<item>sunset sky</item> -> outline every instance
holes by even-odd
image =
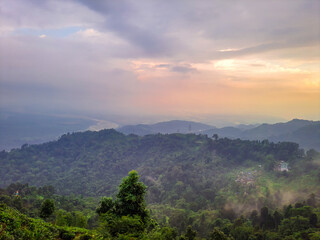
[[[246,123],[275,121],[299,118],[320,120],[320,0],[231,1],[133,0],[129,1],[99,0],[90,1],[80,0],[0,0],[0,109],[27,111],[76,114],[86,116],[98,116],[108,119],[108,115],[129,116],[139,121],[178,119],[190,119],[210,123],[219,116]]]

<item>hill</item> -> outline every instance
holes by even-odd
[[[309,121],[307,120],[294,119],[290,121],[285,123],[267,124],[263,124],[255,128],[247,130],[241,134],[242,138],[250,139],[254,139],[261,140],[274,137],[277,136],[284,136],[304,127],[309,126],[316,124],[320,124],[320,122]]]
[[[289,142],[273,143],[266,140],[262,141],[256,141],[222,138],[212,139],[205,135],[187,134],[159,134],[143,136],[126,135],[110,129],[97,132],[89,131],[62,135],[59,140],[38,145],[25,145],[19,149],[15,149],[9,152],[0,151],[0,187],[5,187],[14,182],[28,183],[35,186],[52,185],[56,190],[56,194],[70,195],[91,196],[95,198],[103,196],[115,196],[120,181],[130,170],[135,169],[141,174],[141,180],[148,186],[146,199],[151,213],[162,226],[169,224],[181,233],[190,225],[203,235],[209,234],[213,221],[218,217],[227,218],[231,220],[242,214],[247,216],[254,210],[258,210],[264,206],[274,210],[290,203],[307,200],[311,193],[315,194],[316,201],[320,193],[319,187],[320,181],[320,154],[314,151],[309,151],[305,154],[298,144]],[[278,169],[282,160],[288,164],[289,171],[282,172]],[[64,198],[52,197],[62,204]],[[75,201],[75,206],[81,206],[81,201]]]
[[[258,171],[260,166],[266,170],[266,175],[273,171],[274,166],[279,160],[287,161],[292,169],[304,161],[305,156],[303,150],[299,149],[298,144],[285,142],[275,144],[267,141],[232,140],[227,138],[221,138],[214,140],[205,135],[185,134],[174,134],[164,135],[160,134],[143,136],[131,135],[127,136],[114,130],[104,130],[97,132],[82,132],[62,135],[59,140],[38,145],[25,145],[20,149],[15,149],[9,152],[0,151],[0,188],[18,181],[38,186],[43,184],[53,185],[59,194],[81,194],[87,196],[100,196],[113,194],[122,177],[126,175],[131,169],[138,169],[149,188],[148,202],[152,202],[178,204],[180,198],[184,198],[187,204],[192,202],[194,209],[204,208],[214,203],[220,190],[236,180],[236,175],[231,181],[230,176],[243,168],[249,168]],[[299,174],[293,174],[293,169],[286,180],[294,181]],[[183,189],[184,194],[176,196],[179,188]],[[319,167],[315,166],[313,170],[318,171]]]
[[[202,131],[202,134],[206,134],[211,137],[213,134],[217,134],[222,137],[237,138],[248,140],[262,140],[267,139],[274,142],[281,142],[285,141],[294,142],[298,143],[302,148],[308,149],[313,148],[320,151],[320,121],[312,121],[296,119],[291,120],[291,121],[284,123],[268,124],[264,124],[248,129],[232,127],[219,128]]]
[[[121,132],[125,134],[135,134],[141,136],[151,134],[155,134],[159,133],[163,134],[180,133],[198,133],[205,130],[215,128],[215,127],[205,124],[197,122],[178,120],[171,120],[173,121],[161,122],[154,124],[148,124],[128,125],[117,128],[117,131]]]
[[[299,143],[302,147],[307,148],[311,148],[315,149],[319,151],[320,149],[320,122],[315,122],[317,123],[310,124],[302,127],[289,133],[273,137],[269,139],[276,142],[279,141],[288,141],[295,142]]]
[[[230,126],[221,128],[217,128],[212,126],[196,122],[183,121],[177,120],[147,125],[148,124],[129,125],[123,126],[117,129],[117,131],[127,134],[135,134],[140,136],[144,136],[150,134],[163,133],[161,134],[180,133],[189,133],[204,134],[211,137],[216,134],[221,137],[226,137],[234,139],[239,138],[245,140],[262,140],[267,139],[274,142],[281,142],[286,141],[298,143],[303,148],[308,149],[313,148],[320,151],[320,121],[313,121],[297,119],[292,120],[284,123],[247,125],[242,124],[235,126]]]

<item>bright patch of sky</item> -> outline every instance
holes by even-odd
[[[47,0],[39,1],[35,0],[1,0],[0,8],[0,108],[21,109],[32,109],[38,112],[43,111],[77,113],[85,115],[119,116],[118,121],[134,118],[141,120],[156,116],[156,121],[175,119],[188,119],[195,117],[208,120],[215,116],[236,115],[251,122],[255,119],[281,119],[289,120],[293,118],[320,119],[320,1],[298,0],[267,1],[261,0],[226,1],[214,0],[167,1],[147,0],[132,1],[128,0],[119,1]]]
[[[11,33],[12,35],[21,36],[35,36],[52,37],[61,38],[69,36],[78,32],[82,30],[82,28],[78,26],[74,26],[76,27],[68,27],[56,29],[44,29],[24,28],[20,28],[15,30]]]

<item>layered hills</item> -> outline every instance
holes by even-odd
[[[142,136],[145,135],[159,133],[165,134],[174,133],[188,133],[205,134],[211,137],[215,134],[217,134],[222,137],[234,138],[238,138],[246,140],[262,140],[267,139],[274,142],[288,141],[297,143],[302,147],[308,149],[313,148],[319,151],[320,149],[320,121],[313,121],[294,119],[288,122],[272,124],[250,125],[239,125],[220,128],[195,122],[185,121],[177,121],[162,122],[155,124],[145,125],[147,124],[131,125],[124,126],[117,129],[119,131],[126,134],[134,134]]]

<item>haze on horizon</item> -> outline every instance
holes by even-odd
[[[192,119],[207,122],[217,118],[238,116],[238,121],[251,122],[299,118],[320,120],[320,1],[298,0],[264,1],[133,1],[129,1],[38,0],[1,0],[0,5],[0,110],[44,112],[52,114],[67,113],[85,116],[134,116],[136,120]]]

